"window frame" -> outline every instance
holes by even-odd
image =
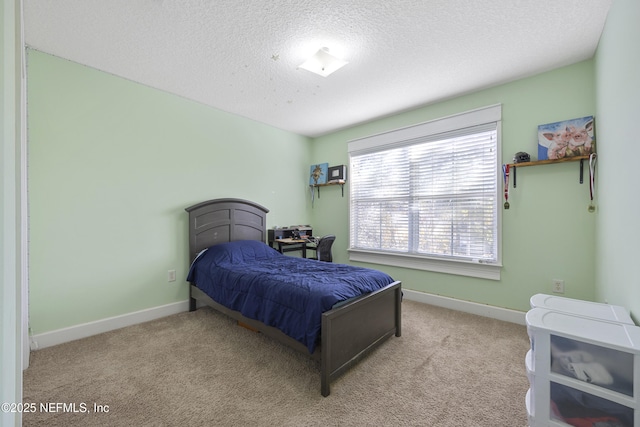
[[[353,248],[350,240],[348,252],[350,261],[362,262],[474,277],[495,280],[500,280],[502,265],[502,175],[496,170],[496,243],[497,256],[496,261],[491,263],[479,261],[476,262],[457,258],[440,257],[384,251],[368,250]],[[496,123],[496,159],[497,166],[502,165],[501,154],[501,142],[502,104],[496,104],[394,130],[348,141],[349,162],[352,172],[351,163],[352,156],[386,150],[405,145],[408,141],[479,125],[490,123]],[[351,227],[352,201],[352,192],[349,194],[349,227]]]

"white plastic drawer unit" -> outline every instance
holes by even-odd
[[[535,294],[530,299],[530,304],[531,308],[546,308],[551,310],[574,314],[586,317],[591,317],[603,320],[618,322],[631,325],[635,325],[629,313],[624,307],[613,305],[592,302],[544,294]]]
[[[571,426],[596,425],[640,427],[640,327],[634,325],[565,313],[544,308],[534,308],[525,315],[532,348],[524,360],[531,389],[526,397],[530,426]]]

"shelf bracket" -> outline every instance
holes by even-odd
[[[514,164],[513,167],[513,187],[515,190],[516,186],[516,172],[517,168]]]
[[[584,161],[582,158],[580,161],[580,168],[579,183],[582,184],[583,184],[583,179],[584,171],[583,173],[584,165]]]
[[[341,189],[342,197],[344,197],[344,182],[338,182],[340,183],[335,182],[337,183],[321,184],[310,184],[310,187],[315,188],[313,187],[317,188],[318,199],[319,197],[320,199],[320,188],[321,186],[332,185],[340,185]]]

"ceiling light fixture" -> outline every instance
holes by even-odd
[[[339,69],[349,62],[340,59],[330,54],[328,48],[322,47],[310,58],[302,64],[299,67],[317,74],[326,77]]]

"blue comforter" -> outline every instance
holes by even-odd
[[[380,271],[341,264],[324,262],[308,259],[285,256],[264,243],[256,241],[236,241],[212,246],[199,255],[192,265],[187,279],[217,302],[246,316],[277,328],[306,346],[310,353],[314,352],[321,331],[321,314],[329,310],[337,303],[384,287],[395,280]]]

